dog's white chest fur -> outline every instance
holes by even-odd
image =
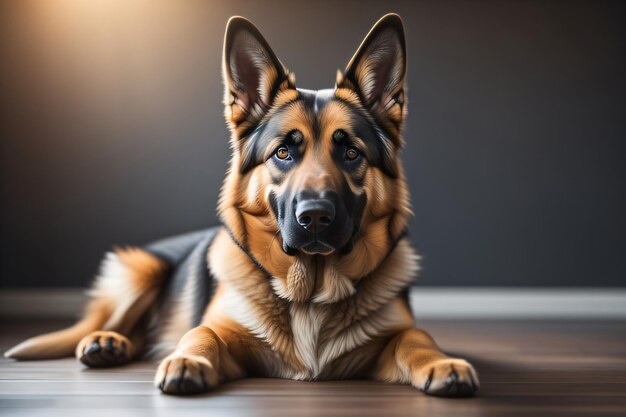
[[[297,372],[287,371],[285,376],[295,379],[315,379],[322,373],[327,374],[332,372],[329,368],[332,362],[346,353],[366,344],[375,336],[400,328],[408,327],[412,324],[412,320],[407,318],[397,303],[391,302],[378,310],[359,320],[342,317],[342,325],[337,329],[335,315],[340,314],[337,310],[327,309],[318,304],[293,304],[290,309],[293,340],[297,356],[307,369],[303,372]],[[343,377],[349,377],[349,375],[335,375]]]
[[[309,372],[307,372],[309,378],[317,376],[323,368],[324,364],[321,360],[320,332],[324,325],[325,319],[328,313],[315,304],[309,303],[305,304],[294,304],[290,305],[291,326],[293,341],[296,353],[301,362],[306,366]]]
[[[375,271],[362,280],[358,289],[345,298],[335,302],[320,302],[319,291],[323,291],[324,286],[318,287],[318,294],[310,293],[306,301],[289,301],[273,279],[273,283],[263,277],[256,280],[249,276],[236,279],[219,263],[213,271],[223,285],[223,295],[214,309],[226,313],[235,321],[245,327],[256,337],[267,343],[270,349],[263,354],[262,362],[272,375],[286,378],[310,380],[333,372],[329,367],[340,356],[366,344],[374,338],[412,325],[412,321],[398,295],[413,279],[418,269],[418,257],[407,242],[400,242],[396,248]],[[348,377],[351,375],[337,375],[341,377]]]

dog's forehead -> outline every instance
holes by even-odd
[[[335,97],[335,90],[331,89],[311,90],[298,88],[297,90],[299,94],[301,99],[307,107],[311,110],[316,114],[328,103]]]

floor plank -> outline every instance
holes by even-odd
[[[301,382],[272,379],[248,379],[226,384],[211,394],[190,398],[179,398],[162,395],[151,385],[156,364],[145,362],[114,369],[94,370],[85,368],[72,359],[52,361],[18,362],[0,359],[0,415],[31,416],[107,416],[146,415],[209,416],[394,416],[417,415],[432,416],[461,414],[465,416],[626,416],[626,321],[514,321],[427,320],[419,324],[429,330],[444,349],[470,359],[480,374],[482,386],[477,398],[452,400],[426,397],[409,386],[389,385],[366,381]],[[4,350],[25,337],[62,327],[65,323],[46,321],[32,322],[0,322],[0,350]]]

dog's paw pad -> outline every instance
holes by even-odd
[[[461,359],[455,359],[446,358],[437,361],[427,368],[425,373],[421,371],[414,386],[415,385],[425,393],[429,395],[445,397],[466,397],[474,395],[479,387],[478,377],[472,365]]]
[[[218,385],[219,380],[218,373],[209,361],[202,357],[187,355],[183,355],[174,353],[163,360],[158,369],[155,379],[155,385],[163,392],[167,394],[178,395],[186,395],[207,392]]]
[[[92,333],[81,340],[77,347],[76,354],[77,358],[84,364],[89,367],[109,367],[122,365],[129,361],[131,345],[129,340],[124,336],[115,332],[107,331],[98,331]]]

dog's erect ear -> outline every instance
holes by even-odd
[[[405,110],[404,86],[406,70],[406,49],[403,25],[401,18],[396,14],[386,14],[373,27],[363,41],[355,54],[350,61],[344,73],[338,72],[337,79],[337,88],[349,88],[355,91],[360,98],[362,103],[379,122],[399,133],[403,121]]]
[[[273,52],[257,28],[249,21],[242,17],[232,17],[228,22],[225,35],[223,62],[223,72],[225,87],[225,113],[227,121],[238,137],[244,136],[254,128],[262,118],[281,89],[295,88],[295,77],[289,73]]]

